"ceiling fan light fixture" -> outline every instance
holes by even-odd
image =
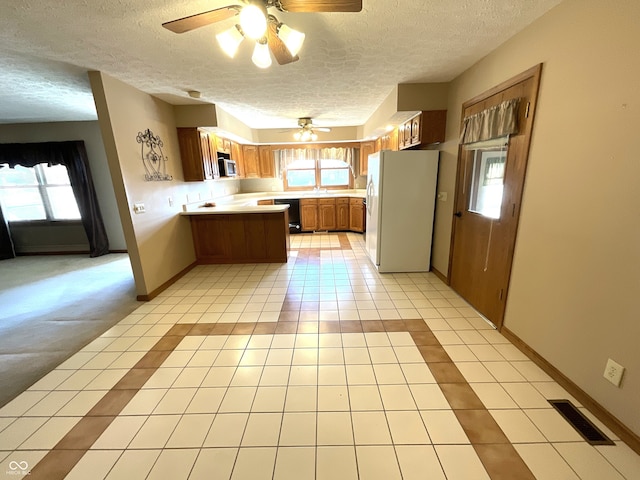
[[[260,39],[265,35],[267,28],[267,19],[264,11],[256,5],[251,4],[244,7],[241,11],[239,16],[240,20],[240,24],[246,36],[256,40]]]
[[[216,38],[220,46],[224,53],[228,55],[229,57],[234,58],[239,46],[244,38],[241,29],[240,25],[235,25],[235,26],[216,35]]]
[[[286,24],[280,23],[278,27],[278,36],[283,42],[291,54],[292,56],[296,56],[300,50],[303,44],[305,38],[305,34],[289,27]]]
[[[252,56],[252,60],[255,65],[260,68],[268,68],[272,63],[271,57],[269,49],[266,38],[264,38],[258,41],[257,40]]]

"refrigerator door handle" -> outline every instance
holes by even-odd
[[[368,184],[367,187],[366,192],[367,214],[370,215],[371,211],[372,204],[371,199],[371,193],[374,187],[373,184],[373,179],[370,179]]]

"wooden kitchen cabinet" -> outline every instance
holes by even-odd
[[[201,264],[287,262],[289,242],[288,211],[267,213],[243,213],[224,215],[194,215],[190,217],[197,262]]]
[[[244,174],[245,178],[256,178],[260,177],[259,161],[258,156],[258,147],[255,145],[243,145],[242,147]]]
[[[365,223],[363,199],[361,198],[349,198],[349,230],[361,233],[365,231]]]
[[[363,198],[357,198],[339,197],[337,198],[304,198],[300,199],[301,230],[306,232],[313,231],[348,231],[365,232]]]
[[[424,146],[444,142],[446,131],[446,110],[435,110],[431,111],[424,111],[408,120],[402,125],[398,127],[398,150],[420,146]]]
[[[242,178],[245,176],[244,163],[244,158],[242,149],[242,145],[235,142],[231,142],[231,159],[235,161],[236,163],[237,178]]]
[[[245,178],[271,178],[275,177],[275,168],[272,151],[270,146],[243,145],[242,150],[243,161],[242,161]]]
[[[199,181],[210,180],[219,177],[219,173],[216,152],[211,148],[209,134],[196,128],[177,128],[180,153],[184,177],[184,181]]]
[[[336,230],[349,230],[350,226],[349,213],[350,213],[349,202],[350,199],[346,197],[335,198],[336,208]]]
[[[312,198],[304,198],[300,200],[300,209],[301,231],[314,231],[319,229],[318,208],[318,199]]]
[[[375,141],[369,141],[367,142],[361,142],[360,149],[359,174],[362,175],[367,175],[368,167],[368,156],[375,152]]]
[[[209,153],[211,161],[211,166],[213,173],[213,178],[220,178],[220,173],[219,164],[217,159],[218,157],[217,153],[216,146],[215,136],[211,134],[207,134],[209,147]]]
[[[262,145],[258,147],[259,163],[259,167],[260,177],[265,178],[275,178],[275,167],[273,154],[270,145]]]
[[[336,221],[336,198],[322,198],[318,200],[318,213],[319,221],[318,230],[326,230],[330,231],[333,230],[337,230]]]
[[[223,137],[222,137],[215,135],[215,139],[216,147],[217,151],[220,152],[225,153],[230,155],[231,153],[231,141]]]
[[[398,150],[398,129],[396,128],[390,132],[384,135],[380,138],[381,144],[380,150],[389,150],[394,151]]]

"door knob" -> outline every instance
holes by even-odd
[[[458,211],[459,212],[455,212],[454,215],[459,218],[462,216],[462,212]]]

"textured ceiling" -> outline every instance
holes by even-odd
[[[202,91],[201,100],[218,105],[252,128],[294,128],[297,117],[310,116],[318,126],[361,126],[397,84],[449,81],[561,1],[559,0],[364,0],[361,13],[284,13],[272,11],[281,21],[307,34],[299,62],[262,70],[252,65],[249,41],[243,42],[235,59],[228,59],[218,48],[213,35],[235,24],[233,19],[179,35],[162,28],[162,22],[239,2],[218,0],[1,0],[0,8],[0,123],[96,119],[96,114],[86,70],[99,70],[139,89],[177,104],[194,103],[185,95],[188,90]]]

